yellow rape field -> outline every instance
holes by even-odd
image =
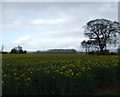
[[[2,55],[2,85],[3,95],[75,95],[88,94],[92,94],[96,93],[97,88],[108,86],[113,84],[117,84],[120,81],[119,74],[120,63],[118,59],[119,59],[117,55],[109,55],[105,56],[97,55],[74,54],[9,54],[5,55],[6,54]]]

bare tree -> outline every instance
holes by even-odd
[[[86,24],[84,34],[90,38],[88,39],[92,39],[97,41],[99,49],[100,49],[100,53],[102,54],[104,48],[106,48],[107,44],[117,44],[117,35],[119,31],[120,33],[120,23],[116,22],[117,21],[112,21],[105,19],[94,19],[96,20],[92,20],[90,21]]]

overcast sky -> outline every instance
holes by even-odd
[[[10,51],[14,46],[22,45],[20,46],[22,46],[24,50],[31,51],[42,50],[58,48],[66,48],[70,49],[83,50],[80,46],[81,41],[88,38],[84,36],[84,30],[83,26],[88,22],[91,20],[99,18],[103,18],[108,19],[114,21],[118,21],[118,3],[101,2],[101,3],[96,2],[92,2],[88,3],[89,2],[82,3],[84,2],[74,3],[70,2],[64,3],[66,2],[57,3],[53,3],[55,2],[47,3],[37,2],[35,3],[31,2],[24,3],[26,2],[20,3],[15,3],[11,2],[11,3],[6,2],[6,4],[4,1],[2,10],[2,14],[3,20],[2,18],[3,23],[2,44],[4,44],[4,50]]]

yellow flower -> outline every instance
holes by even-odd
[[[80,77],[81,76],[81,72],[79,72]]]
[[[72,72],[71,68],[69,71],[70,72]]]
[[[71,75],[73,76],[73,74],[74,76],[73,71]]]
[[[18,84],[19,85],[20,85],[19,81]]]
[[[18,77],[14,79],[16,79],[17,80],[21,78],[19,77]]]
[[[78,76],[78,74],[75,75]]]
[[[106,65],[107,68],[109,68],[109,65]]]
[[[49,71],[45,72],[47,73],[51,72]]]
[[[63,72],[59,72],[62,74],[63,74]]]
[[[82,70],[85,71],[85,67],[82,67]]]
[[[16,73],[13,74],[16,75]]]
[[[119,65],[116,63],[115,62],[114,67]]]
[[[27,78],[26,80],[31,80],[31,78]]]
[[[30,69],[27,70],[30,71]]]
[[[24,76],[24,72],[21,76],[22,78]]]
[[[39,68],[36,70],[41,70]]]
[[[28,82],[26,85],[29,86]]]
[[[3,73],[3,70],[0,71]]]
[[[3,84],[4,84],[4,81],[0,82]]]
[[[8,75],[4,74],[3,77],[6,77]]]
[[[88,70],[92,70],[89,66],[88,69]]]
[[[97,66],[100,67],[100,65]]]

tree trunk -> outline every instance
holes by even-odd
[[[103,54],[103,50],[104,46],[101,42],[99,36],[98,38],[98,42],[100,49],[100,54],[102,55]]]
[[[87,48],[86,50],[86,55],[87,53]]]
[[[103,52],[103,46],[100,46],[100,53],[102,56]]]

